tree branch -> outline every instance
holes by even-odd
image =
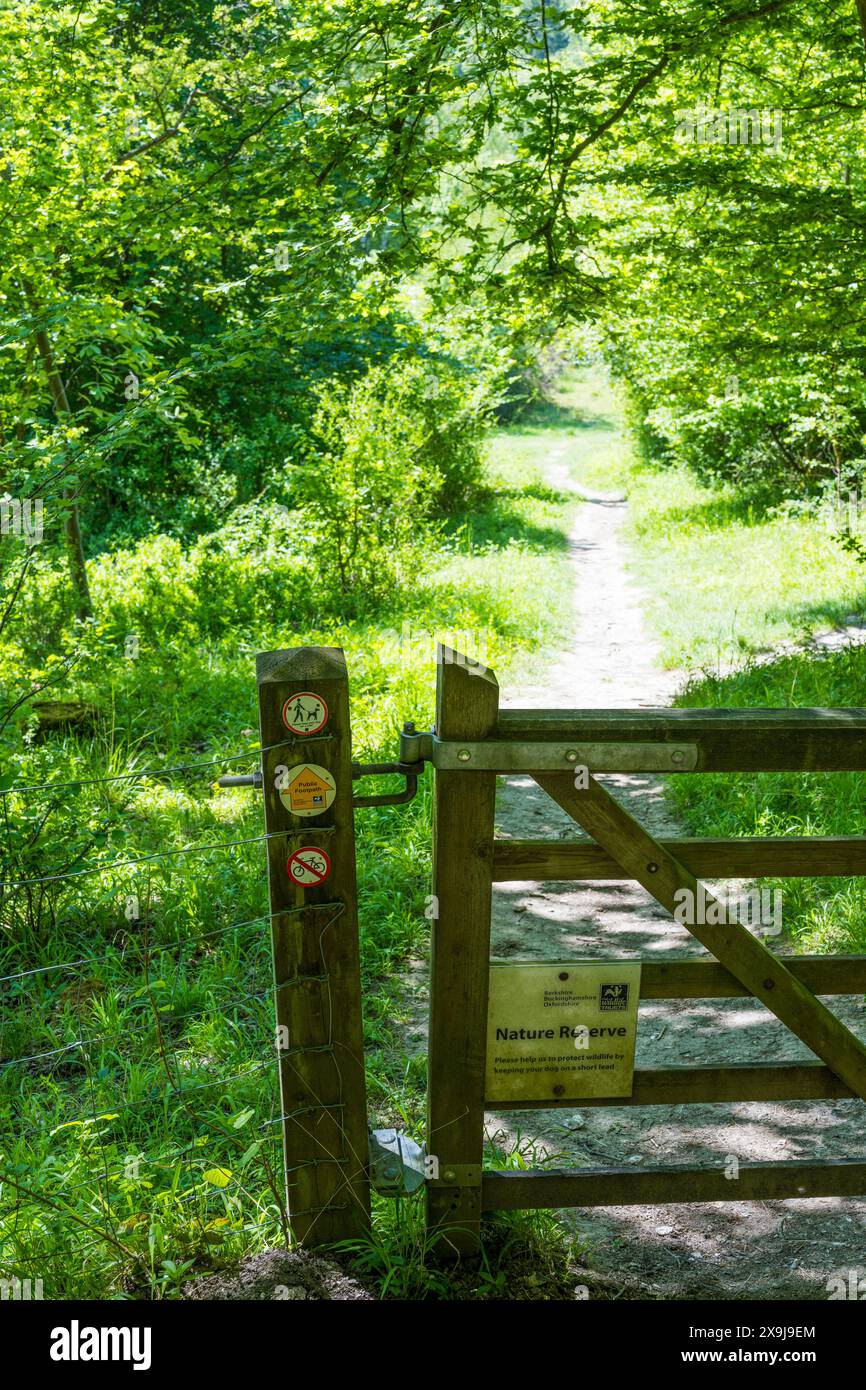
[[[117,157],[104,173],[103,181],[107,180],[113,171],[123,163],[133,160],[177,136],[183,128],[183,120],[198,92],[198,88],[194,87],[185,101],[175,125],[166,129],[158,135]]]

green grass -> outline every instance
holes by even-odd
[[[385,1296],[406,1299],[489,1300],[493,1299],[526,1300],[575,1299],[579,1282],[588,1273],[577,1269],[574,1262],[586,1252],[583,1243],[560,1225],[553,1212],[545,1210],[486,1214],[482,1220],[482,1244],[478,1261],[465,1261],[456,1267],[431,1256],[432,1246],[426,1232],[423,1202],[406,1199],[379,1201],[371,1238],[343,1243],[341,1248],[352,1255],[357,1271],[374,1276]],[[494,1135],[485,1143],[484,1170],[509,1171],[537,1169],[557,1162],[534,1141],[517,1135],[507,1152],[498,1141],[504,1136]],[[436,1233],[447,1238],[447,1226]]]
[[[205,635],[185,611],[172,629],[165,609],[148,614],[165,632],[143,642],[137,659],[124,658],[124,634],[110,625],[82,637],[85,654],[50,696],[91,702],[96,711],[88,733],[36,736],[23,711],[3,732],[3,785],[53,783],[58,790],[0,798],[7,875],[0,940],[0,976],[33,971],[0,982],[0,1275],[43,1279],[46,1298],[177,1297],[183,1281],[281,1241],[285,1237],[266,893],[259,801],[250,791],[218,789],[219,771],[252,768],[256,761],[254,653],[297,643],[343,645],[350,670],[355,757],[393,759],[402,720],[432,725],[437,636],[466,645],[507,683],[557,642],[569,603],[565,540],[573,503],[544,485],[540,468],[552,436],[532,417],[491,438],[488,486],[465,514],[452,517],[417,578],[366,618],[298,623],[290,615],[233,626],[230,603],[220,615],[219,636]],[[357,816],[362,955],[371,1119],[423,1132],[425,1059],[409,1056],[401,1038],[401,997],[394,981],[408,955],[425,950],[430,836],[430,780],[424,779],[419,797],[407,807],[362,810]],[[383,1199],[376,1202],[376,1240],[383,1255],[382,1284],[392,1291],[391,1263],[402,1260],[400,1280],[425,1295],[443,1296],[417,1261],[408,1269],[406,1227],[418,1233],[418,1209],[408,1218]],[[107,598],[137,581],[105,556],[92,565],[92,587]],[[88,787],[84,779],[213,760],[217,766]],[[489,1281],[460,1296],[490,1297],[513,1247],[513,1234],[499,1239]],[[551,1244],[551,1225],[541,1215],[518,1222],[519,1243]],[[8,886],[73,870],[88,871],[66,880]],[[148,854],[165,856],[131,869],[111,865]],[[22,654],[9,640],[5,670],[12,675]],[[173,592],[167,574],[159,577],[160,604]],[[210,844],[218,848],[186,854],[184,848]]]
[[[787,641],[796,643],[866,608],[866,572],[813,516],[788,517],[773,512],[772,499],[759,490],[749,494],[728,485],[707,486],[683,467],[649,467],[637,456],[615,393],[593,372],[577,374],[571,384],[571,401],[590,423],[600,412],[611,428],[604,447],[574,460],[573,475],[583,486],[624,488],[629,498],[630,569],[648,596],[647,621],[660,643],[664,664],[694,673],[676,704],[695,707],[866,706],[866,651],[854,648],[824,657],[807,650],[768,661],[753,659]],[[668,797],[691,834],[710,836],[866,834],[866,792],[861,774],[817,774],[684,776],[668,780]],[[806,953],[866,951],[866,890],[861,879],[790,879],[761,885],[782,890],[784,930],[791,945]]]
[[[862,773],[786,774],[730,774],[699,777],[690,775],[669,779],[668,796],[692,834],[709,836],[866,835],[866,789]],[[677,703],[685,706],[747,708],[790,706],[819,707],[866,706],[866,648],[850,648],[821,658],[797,653],[767,665],[754,665],[727,677],[702,678],[692,681]],[[866,952],[866,885],[862,878],[805,878],[762,882],[762,887],[782,890],[783,931],[797,951],[819,953]]]
[[[788,640],[800,640],[866,609],[866,577],[862,568],[813,517],[788,518],[769,516],[766,500],[737,493],[732,487],[704,487],[684,469],[635,471],[629,491],[635,575],[651,595],[649,618],[662,643],[666,665],[717,669]]]
[[[640,457],[626,424],[621,402],[604,378],[596,370],[575,373],[569,381],[570,400],[589,428],[568,451],[574,479],[583,486],[628,494],[632,573],[648,595],[648,619],[660,643],[664,665],[692,670],[724,669],[752,654],[833,626],[852,614],[866,612],[866,571],[813,516],[788,517],[774,513],[773,499],[757,488],[751,495],[728,485],[706,485],[684,467],[649,467]]]
[[[620,400],[607,377],[596,369],[573,369],[565,372],[546,413],[560,420],[560,429],[568,441],[567,455],[573,479],[592,491],[620,493],[629,485],[634,469],[634,455]]]

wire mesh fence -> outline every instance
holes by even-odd
[[[46,1297],[79,1296],[98,1284],[122,1295],[169,1295],[192,1265],[216,1267],[229,1255],[288,1234],[281,1171],[282,1120],[271,977],[270,936],[262,858],[263,833],[203,835],[191,842],[119,856],[108,841],[96,847],[101,858],[29,870],[34,854],[15,852],[16,798],[71,799],[108,788],[143,786],[262,756],[258,747],[209,759],[105,776],[0,787],[0,810],[12,850],[0,876],[0,1127],[0,1279],[39,1277]],[[51,893],[51,913],[39,915],[40,895]],[[138,839],[153,829],[139,816]],[[238,902],[253,909],[237,916]]]

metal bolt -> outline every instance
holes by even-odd
[[[677,763],[681,763],[684,758],[684,754],[682,750],[677,749],[672,752],[671,757],[672,762]]]
[[[471,752],[467,749],[460,749],[457,754],[458,760],[465,763],[471,760]]]
[[[562,981],[568,980],[569,976],[568,972],[561,972],[558,978]]]
[[[570,763],[576,763],[579,759],[579,753],[575,750],[568,750],[565,755],[565,759]]]
[[[449,1169],[445,1171],[444,1176],[446,1180],[453,1180],[456,1175],[454,1169]]]
[[[774,986],[774,981],[769,978],[765,980],[764,979],[763,984],[764,988],[768,989],[772,989]]]
[[[649,873],[656,873],[658,870],[658,864],[654,862],[650,861],[646,866]]]

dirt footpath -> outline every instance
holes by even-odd
[[[588,1242],[585,1263],[655,1297],[704,1298],[827,1298],[827,1280],[835,1273],[866,1269],[866,1200],[818,1199],[814,1200],[572,1210],[560,1213],[562,1221]],[[519,1139],[569,1166],[688,1163],[724,1165],[729,1154],[742,1161],[857,1157],[863,1153],[863,1103],[850,1101],[510,1112],[488,1116],[488,1133],[509,1147]],[[643,623],[641,596],[627,577],[621,532],[626,505],[619,499],[594,496],[580,508],[569,544],[575,575],[574,644],[552,667],[539,672],[538,687],[503,691],[503,707],[648,707],[668,704],[681,678],[661,671]],[[635,883],[507,883],[494,889],[492,956],[496,960],[705,956],[704,949]],[[641,1005],[636,1064],[755,1062],[809,1058],[809,1051],[755,1000],[655,1001]],[[527,776],[504,780],[497,804],[497,834],[517,838],[574,838],[575,826]],[[625,774],[602,779],[651,832],[673,836],[684,831],[666,809],[661,777]],[[825,1000],[861,1036],[866,1035],[866,1017],[862,996]],[[571,488],[566,467],[553,453],[549,481],[563,489]]]

